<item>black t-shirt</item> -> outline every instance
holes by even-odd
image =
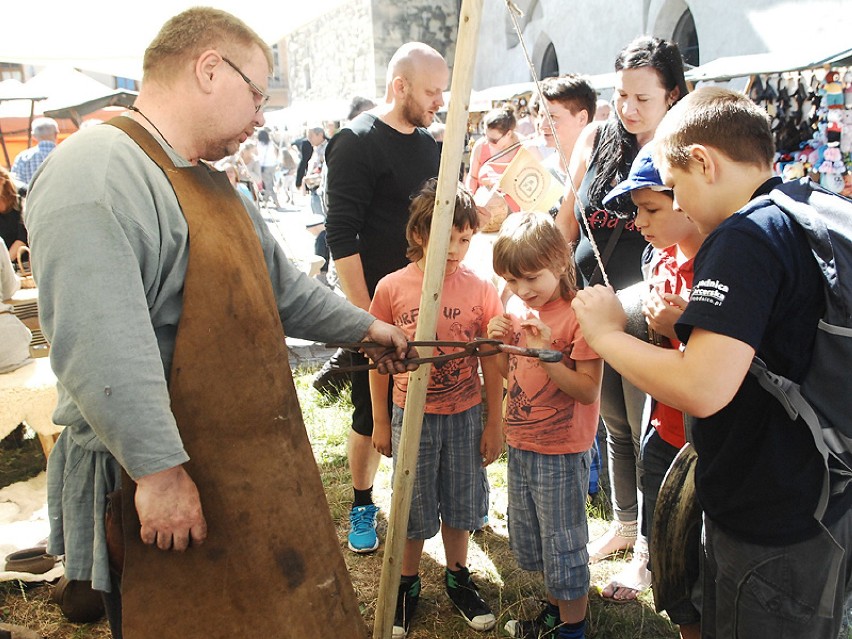
[[[309,162],[313,152],[313,146],[307,138],[299,138],[292,143],[299,149],[300,155],[300,160],[297,168],[295,184],[297,188],[301,188],[303,179],[306,173]]]
[[[8,250],[15,241],[19,240],[27,244],[28,242],[28,236],[27,231],[23,223],[21,212],[15,208],[5,213],[0,213],[0,234]],[[17,256],[11,256],[14,261]]]
[[[718,226],[705,240],[694,261],[694,282],[689,304],[675,328],[680,339],[686,343],[694,326],[750,344],[771,370],[800,383],[809,366],[818,322],[824,310],[821,276],[802,230],[765,197],[753,201]],[[779,401],[761,388],[756,378],[748,373],[732,401],[716,414],[698,421],[694,434],[698,460],[696,475],[698,496],[705,513],[720,526],[746,541],[773,545],[800,542],[818,531],[813,516],[823,479],[823,464],[804,421],[792,422]],[[766,193],[781,180],[772,179],[754,195]]]
[[[439,159],[437,143],[425,129],[417,128],[412,134],[404,134],[387,125],[371,113],[363,113],[332,138],[326,151],[328,174],[326,190],[328,202],[326,239],[334,259],[360,254],[368,290],[371,297],[380,278],[407,265],[405,229],[408,220],[410,203],[425,181],[438,175]]]
[[[582,217],[586,216],[599,252],[603,254],[617,224],[619,219],[614,212],[591,206],[589,202],[589,189],[597,171],[597,166],[594,162],[589,166],[578,190],[579,199],[575,207],[575,213],[580,229],[579,242],[575,250],[575,259],[579,268],[578,276],[582,276],[584,284],[588,284],[597,266],[597,262]],[[647,244],[632,219],[627,221],[608,260],[605,268],[610,284],[618,291],[642,280],[641,265],[641,256]],[[596,283],[600,284],[604,281],[598,276]]]

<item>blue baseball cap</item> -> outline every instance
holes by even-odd
[[[656,191],[670,191],[671,189],[664,184],[657,169],[654,164],[651,154],[652,144],[645,144],[633,162],[628,177],[611,190],[603,199],[602,203],[606,206],[615,199],[639,189],[649,188]]]

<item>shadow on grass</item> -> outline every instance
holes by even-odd
[[[494,503],[500,503],[498,492],[503,489],[492,486],[492,526],[473,534],[470,540],[469,567],[484,599],[492,608],[497,619],[497,628],[486,635],[506,636],[503,627],[509,619],[532,619],[539,613],[545,596],[542,574],[521,569],[513,557],[505,531],[505,513],[494,512]],[[348,466],[344,455],[325,456],[319,467],[340,544],[366,622],[372,633],[383,565],[390,498],[390,470],[384,463],[380,468],[374,495],[381,508],[377,526],[382,543],[374,554],[358,555],[349,551],[346,544],[352,495]],[[419,608],[408,636],[412,639],[471,639],[484,635],[468,627],[449,601],[444,590],[444,555],[439,536],[428,541],[419,567],[423,587]],[[664,639],[678,637],[677,632],[667,618],[654,612],[652,595],[645,593],[635,602],[619,604],[604,600],[593,587],[590,593],[587,639]],[[604,562],[604,566],[593,567],[593,572],[616,572],[628,557],[622,557],[621,561]],[[597,580],[606,578],[598,573]]]

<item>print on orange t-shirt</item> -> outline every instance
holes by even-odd
[[[456,272],[445,276],[435,339],[468,342],[478,337],[486,337],[488,320],[503,312],[496,288],[462,264]],[[433,364],[427,394],[425,412],[432,414],[456,414],[481,403],[480,380],[478,372],[478,357],[471,356]],[[423,284],[423,272],[413,263],[379,280],[369,311],[379,319],[400,327],[410,341],[414,339]],[[404,408],[409,374],[394,374],[393,403]],[[445,354],[441,349],[436,349],[435,355]],[[457,349],[446,349],[447,353],[458,352]]]
[[[518,449],[547,454],[562,454],[583,452],[591,448],[597,429],[600,404],[599,399],[591,405],[581,404],[558,388],[537,359],[509,355],[508,388],[505,421],[507,443]],[[564,353],[562,364],[575,369],[575,361],[599,359],[598,355],[587,345],[569,302],[560,298],[535,309],[528,307],[520,298],[513,296],[508,300],[506,311],[512,318],[512,344],[522,347],[526,346],[524,334],[520,327],[521,320],[536,316],[551,329],[552,341],[550,348]]]

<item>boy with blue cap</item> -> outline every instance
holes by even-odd
[[[628,178],[616,186],[603,200],[605,207],[614,200],[629,196],[636,208],[634,223],[649,245],[643,254],[642,269],[649,291],[644,301],[643,312],[648,324],[650,339],[663,348],[682,348],[674,330],[674,324],[685,308],[693,282],[693,259],[702,243],[703,236],[698,229],[675,204],[672,191],[662,180],[651,155],[652,145],[646,145],[633,162]],[[642,534],[649,541],[657,498],[665,474],[677,453],[686,442],[683,413],[679,410],[651,398],[648,424],[643,430],[638,467],[643,498]],[[650,583],[648,547],[637,543],[631,564],[612,579],[602,591],[602,596],[617,601],[631,600]],[[681,637],[698,637],[700,615],[690,601],[684,601],[666,611],[673,622],[681,626]],[[697,568],[697,547],[695,557],[686,564]]]

